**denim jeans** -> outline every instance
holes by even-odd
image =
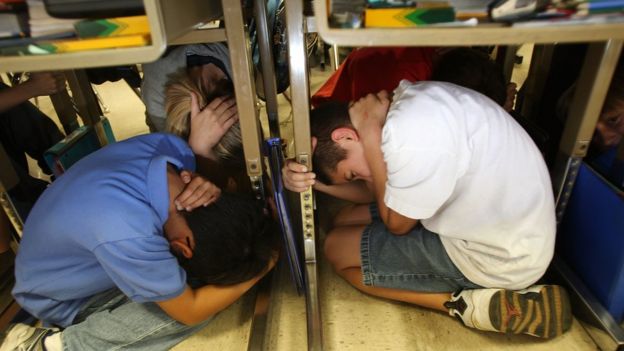
[[[393,235],[380,220],[373,220],[373,222],[364,229],[361,240],[360,248],[362,264],[363,284],[370,286],[382,287],[423,292],[453,292],[459,289],[471,289],[482,288],[467,279],[452,262],[442,244],[438,235],[427,230],[422,225],[418,225],[405,235]],[[375,212],[371,211],[373,218],[375,218]],[[372,206],[370,210],[376,210]]]
[[[205,326],[212,318],[194,326],[187,326],[178,322],[170,317],[155,303],[138,303],[130,301],[123,293],[116,289],[112,289],[96,295],[84,305],[74,320],[72,325],[63,330],[61,337],[63,349],[68,351],[105,350],[168,350],[192,334]]]

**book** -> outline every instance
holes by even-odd
[[[46,11],[45,6],[42,0],[27,0],[28,7],[29,21],[28,20],[30,35],[32,37],[37,37],[61,33],[74,33],[74,23],[78,20],[58,19],[50,16]]]
[[[147,17],[148,16],[130,16],[128,17],[121,17],[108,19],[90,20],[83,20],[73,24],[79,38],[107,37],[127,35],[146,34],[150,33],[149,23]]]
[[[26,46],[38,42],[54,40],[61,39],[68,39],[75,36],[73,33],[58,33],[56,34],[49,35],[36,38],[27,37],[23,37],[7,38],[0,40],[0,48],[6,47],[19,46]]]
[[[455,13],[454,9],[444,2],[419,2],[417,7],[407,8],[367,8],[365,11],[365,27],[369,28],[378,27],[385,28],[408,27],[418,26],[427,24],[447,22],[453,22],[455,19]]]
[[[67,53],[103,49],[133,47],[144,46],[150,43],[150,35],[129,35],[127,36],[111,37],[87,39],[61,40],[45,42],[39,42],[32,44],[4,47],[0,47],[0,54],[5,55],[41,55],[57,53]]]

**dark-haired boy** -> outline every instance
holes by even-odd
[[[539,151],[521,127],[494,101],[476,92],[450,83],[432,82],[410,83],[404,80],[391,96],[384,91],[366,96],[355,103],[326,105],[313,110],[311,120],[314,149],[313,161],[320,179],[328,184],[317,190],[344,188],[330,193],[346,199],[365,198],[366,188],[372,191],[374,205],[350,207],[340,213],[325,241],[325,254],[337,273],[357,288],[369,294],[435,309],[460,318],[466,326],[505,333],[523,333],[546,338],[557,336],[569,329],[572,317],[566,292],[558,286],[540,285],[532,286],[545,272],[553,255],[555,235],[554,203],[549,175]],[[315,173],[305,173],[300,164],[290,163],[284,169],[287,187],[295,192],[314,183]]]
[[[88,156],[73,166],[47,189],[36,204],[26,224],[16,263],[16,283],[13,293],[17,302],[26,310],[49,325],[64,329],[35,328],[18,323],[10,329],[0,349],[12,350],[19,345],[28,349],[65,350],[96,350],[115,349],[164,350],[170,348],[206,324],[213,315],[230,305],[249,289],[274,265],[276,240],[262,208],[239,199],[221,195],[217,187],[191,172],[195,169],[194,155],[183,140],[169,134],[150,134],[129,139],[106,147]],[[187,273],[178,262],[191,270],[196,259],[208,262],[203,270]],[[231,219],[234,212],[238,221],[223,222],[223,218]]]

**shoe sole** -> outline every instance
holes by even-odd
[[[541,285],[522,291],[501,290],[492,296],[489,313],[491,321],[494,327],[503,333],[520,334],[526,334],[548,339],[562,334],[571,328],[572,320],[571,308],[568,294],[562,287],[554,285]]]

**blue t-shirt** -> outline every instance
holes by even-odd
[[[15,267],[16,283],[12,293],[19,304],[30,313],[44,321],[64,327],[70,325],[83,303],[95,294],[117,287],[135,302],[162,301],[178,296],[184,291],[186,275],[170,251],[169,244],[163,232],[163,226],[168,217],[169,196],[166,169],[168,162],[180,169],[195,170],[195,162],[193,152],[181,138],[166,134],[150,134],[133,138],[107,146],[82,159],[56,180],[42,195],[33,208],[26,223]]]

